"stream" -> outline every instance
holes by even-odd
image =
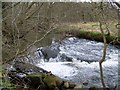
[[[76,84],[81,84],[81,83],[86,85],[89,86],[95,85],[99,87],[99,86],[103,86],[101,84],[100,75],[99,64],[99,60],[102,58],[104,45],[102,42],[93,41],[85,39],[80,39],[73,37],[69,37],[71,38],[66,38],[62,41],[61,42],[57,42],[53,41],[51,45],[47,47],[41,47],[36,50],[35,55],[34,61],[36,62],[36,66],[40,67],[48,71],[50,71],[54,74],[64,79],[72,82]],[[106,86],[111,87],[113,87],[117,85],[118,83],[118,52],[120,49],[120,47],[118,46],[109,45],[107,48],[107,50],[106,61],[103,62],[103,66],[104,76]]]

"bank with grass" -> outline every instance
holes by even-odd
[[[103,38],[101,33],[99,32],[95,32],[83,30],[73,29],[69,30],[65,29],[67,30],[62,30],[60,29],[55,32],[55,33],[63,35],[63,38],[70,37],[85,38],[83,39],[95,40],[96,41],[103,42]],[[107,44],[120,45],[120,35],[116,34],[117,35],[113,34],[109,35],[105,34],[107,42]]]

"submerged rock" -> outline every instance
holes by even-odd
[[[72,62],[72,58],[67,56],[64,54],[63,53],[60,57],[60,61],[66,62],[64,61]]]

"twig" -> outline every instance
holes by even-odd
[[[2,11],[3,13],[6,9],[7,10],[16,6],[21,3],[19,2],[15,3],[15,4],[11,6],[11,5],[8,6],[4,9]]]
[[[39,7],[35,10],[33,11],[35,12],[33,12],[28,16],[24,19],[26,20],[29,19],[32,15],[36,13],[43,5],[43,3],[39,6],[41,7]]]
[[[27,48],[20,52],[16,55],[15,55],[11,58],[7,61],[9,61],[13,60],[19,55],[24,53],[25,52],[32,46],[44,39],[52,30],[52,29],[48,31],[47,31],[42,38],[39,39],[35,41],[27,47]]]
[[[27,8],[25,12],[26,14],[30,8],[36,3],[34,2],[32,2]]]

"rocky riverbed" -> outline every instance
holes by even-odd
[[[102,58],[104,45],[102,44],[104,43],[88,40],[84,39],[80,39],[73,37],[71,38],[67,38],[65,39],[61,42],[60,43],[56,42],[52,44],[50,44],[52,45],[46,48],[48,49],[42,48],[45,51],[42,51],[42,52],[46,53],[45,61],[43,61],[40,59],[38,59],[42,61],[36,65],[46,70],[50,71],[54,74],[60,77],[75,83],[77,84],[84,83],[84,82],[89,86],[93,85],[102,86],[101,84],[100,77],[99,65],[98,61]],[[110,87],[114,87],[117,85],[118,81],[118,52],[120,49],[120,47],[118,46],[109,45],[107,48],[106,62],[105,60],[103,63],[104,77],[106,85],[106,86]],[[40,49],[40,51],[41,55],[42,55],[41,51]]]
[[[12,70],[12,71],[16,70],[22,72],[16,75],[24,78],[25,77],[28,75],[34,74],[35,75],[38,73],[45,74],[50,72],[51,74],[56,76],[60,78],[60,80],[64,81],[64,80],[69,82],[75,85],[83,85],[87,88],[89,88],[93,86],[102,87],[100,79],[99,60],[101,59],[104,46],[103,43],[89,40],[83,39],[79,39],[74,37],[68,38],[67,38],[60,42],[57,42],[53,41],[53,43],[49,46],[45,47],[41,47],[37,49],[34,50],[34,55],[29,55],[25,57],[19,57],[15,60],[18,61],[28,63],[33,65],[32,67],[28,65],[28,67],[25,66],[27,65],[20,63],[13,63],[11,64],[15,66],[7,66],[10,71]],[[103,63],[103,67],[105,83],[107,87],[111,88],[115,88],[118,84],[118,52],[120,49],[120,47],[118,46],[109,45],[107,48],[106,62],[105,60]]]

